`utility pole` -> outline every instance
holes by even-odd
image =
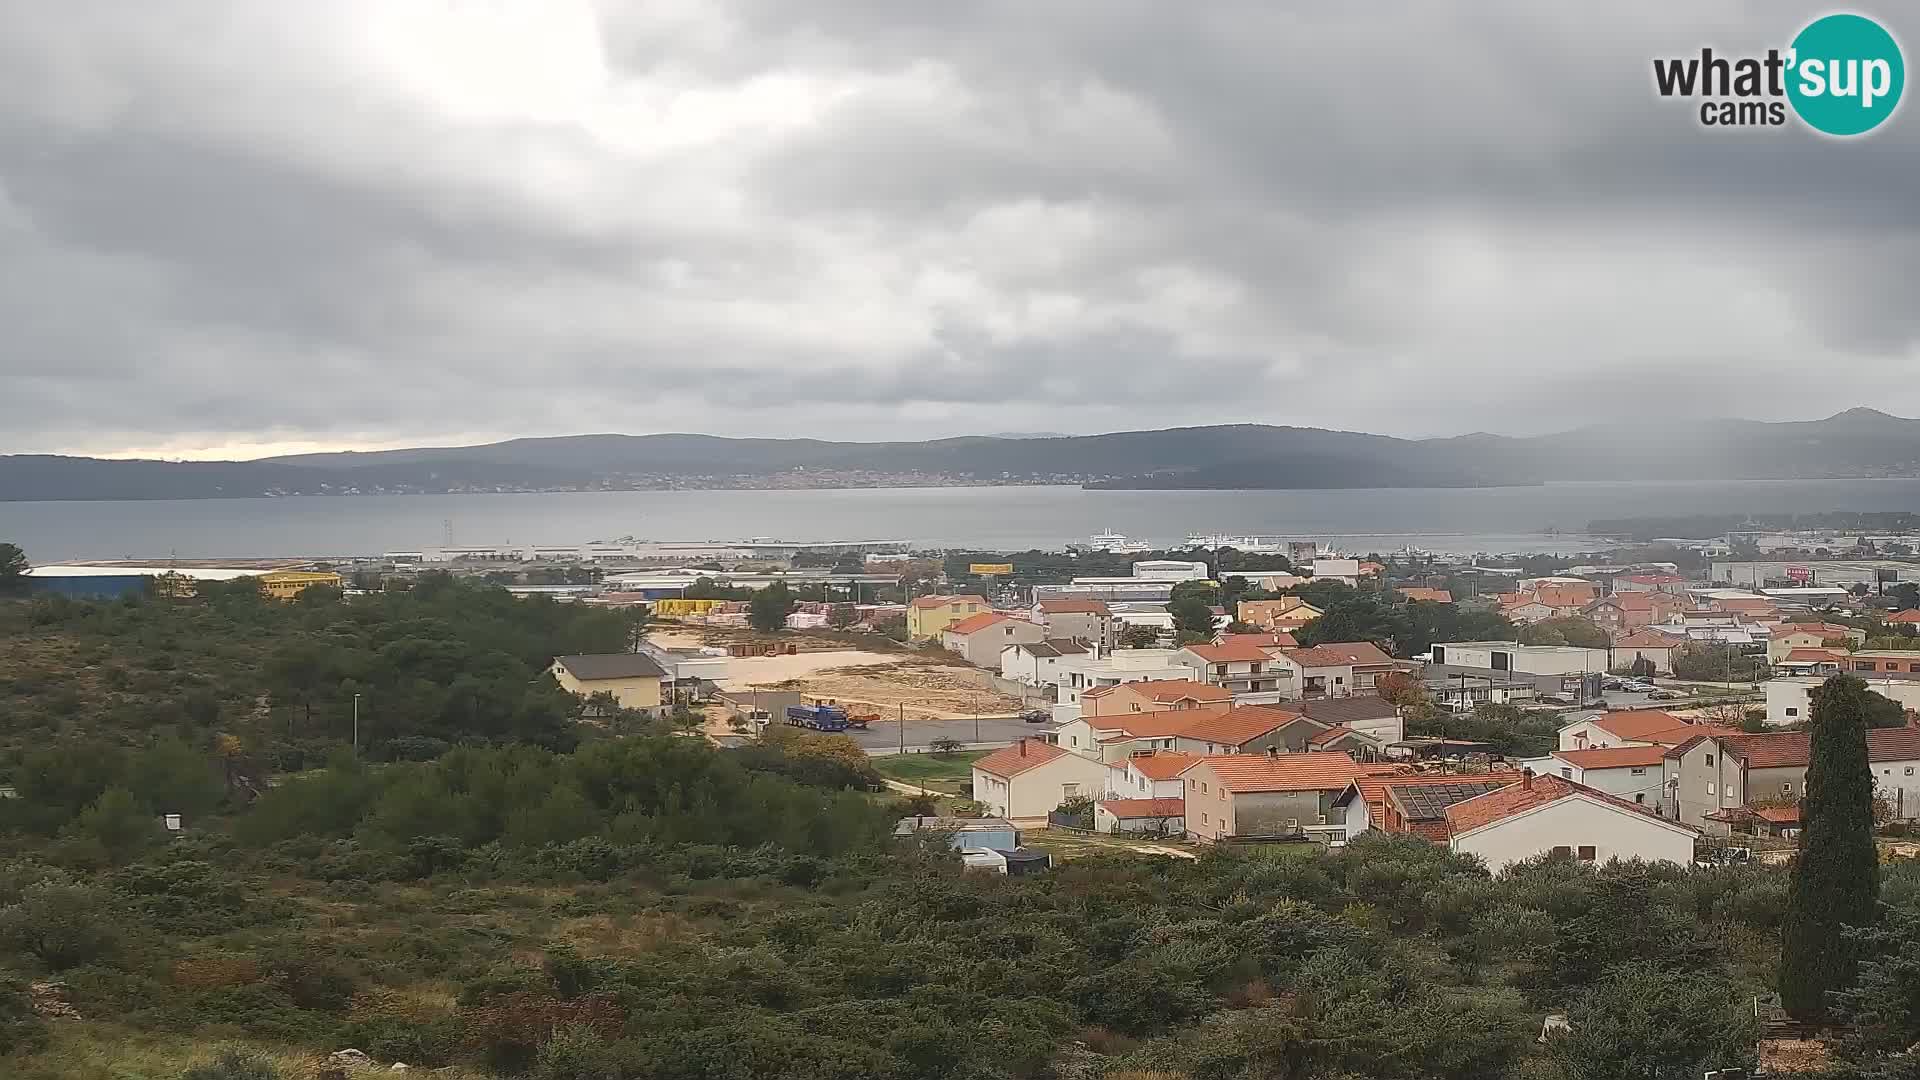
[[[905,735],[905,724],[904,701],[899,704],[899,751],[903,756],[906,752]]]
[[[972,705],[974,728],[974,741],[976,745],[980,742],[979,713],[979,702],[978,695],[976,692],[972,697]]]
[[[359,711],[359,704],[362,694],[354,693],[353,699],[352,756],[357,759],[358,753]]]

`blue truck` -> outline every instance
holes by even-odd
[[[838,732],[847,730],[850,726],[848,715],[841,707],[829,704],[789,706],[786,711],[787,724],[827,732]]]

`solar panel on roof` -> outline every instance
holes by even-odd
[[[1473,782],[1425,785],[1395,785],[1393,792],[1411,821],[1444,819],[1447,806],[1506,787],[1512,780],[1490,780],[1483,782]]]

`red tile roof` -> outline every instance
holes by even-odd
[[[1112,613],[1105,602],[1097,600],[1045,600],[1038,603],[1038,609],[1044,614],[1070,614],[1077,613],[1107,616]]]
[[[1565,750],[1555,751],[1552,756],[1583,769],[1602,769],[1626,767],[1643,767],[1662,764],[1668,748],[1663,745],[1600,748],[1583,750]]]
[[[964,603],[971,602],[984,607],[987,603],[984,597],[973,594],[963,594],[961,595],[932,595],[916,598],[911,602],[910,606],[923,609],[941,607],[956,603]]]
[[[1440,603],[1453,603],[1453,598],[1449,590],[1420,587],[1402,586],[1397,590],[1407,601],[1426,601]]]
[[[1223,688],[1185,679],[1170,679],[1166,680],[1145,680],[1122,685],[1155,702],[1168,702],[1190,698],[1203,701],[1216,701],[1231,700],[1231,692]]]
[[[1793,647],[1782,660],[1786,663],[1803,663],[1838,662],[1845,658],[1845,653],[1822,648]]]
[[[1283,654],[1303,668],[1346,666],[1351,665],[1390,665],[1394,660],[1370,642],[1335,642],[1319,644],[1308,648],[1283,650]]]
[[[1609,713],[1593,718],[1594,725],[1618,738],[1639,741],[1652,741],[1647,736],[1687,726],[1686,721],[1663,710],[1625,710]]]
[[[1279,729],[1305,719],[1301,714],[1277,708],[1248,706],[1234,708],[1221,712],[1202,714],[1191,719],[1186,728],[1178,733],[1182,737],[1229,746],[1239,746]],[[1308,724],[1317,729],[1322,725],[1307,719]]]
[[[1541,775],[1508,786],[1499,790],[1454,804],[1446,809],[1447,822],[1452,835],[1456,836],[1575,795],[1585,796],[1657,822],[1691,832],[1699,832],[1693,827],[1659,817],[1647,808],[1585,785],[1552,775]]]
[[[1188,772],[1204,767],[1212,771],[1224,788],[1236,794],[1296,791],[1340,791],[1363,774],[1351,757],[1343,753],[1300,753],[1275,755],[1253,754],[1204,757],[1190,766]]]
[[[1920,608],[1915,609],[1907,609],[1887,616],[1884,621],[1888,623],[1899,624],[1920,624]]]
[[[1810,764],[1810,733],[1805,731],[1739,733],[1721,738],[1722,744],[1745,760],[1748,768],[1784,768],[1805,767]],[[1920,727],[1869,729],[1865,734],[1869,761],[1875,762],[1920,761]]]
[[[1193,654],[1208,663],[1263,662],[1271,659],[1268,653],[1256,645],[1245,642],[1214,644],[1195,644],[1186,646],[1184,650]]]
[[[1292,634],[1283,632],[1233,634],[1225,635],[1220,643],[1224,645],[1241,644],[1251,644],[1263,649],[1280,648],[1298,648],[1298,643]]]
[[[1798,824],[1801,818],[1800,806],[1796,804],[1789,806],[1766,806],[1749,808],[1756,815],[1770,822],[1778,824]]]
[[[1148,754],[1138,754],[1123,760],[1110,763],[1110,768],[1123,770],[1130,767],[1138,771],[1149,779],[1157,781],[1174,779],[1199,759],[1200,755],[1174,751],[1161,750]]]
[[[1183,799],[1177,797],[1143,799],[1110,799],[1101,801],[1098,805],[1117,818],[1125,820],[1148,818],[1183,818],[1185,809]]]
[[[1385,810],[1390,789],[1403,786],[1446,786],[1484,783],[1490,780],[1520,780],[1520,774],[1516,772],[1491,772],[1483,774],[1425,773],[1408,771],[1362,775],[1356,779],[1354,785],[1360,797],[1366,801],[1373,826],[1385,831],[1383,823],[1388,819]],[[1431,830],[1419,832],[1422,836],[1444,842],[1447,838],[1445,821],[1433,822],[1439,835],[1429,835]]]
[[[1117,714],[1110,716],[1084,717],[1090,728],[1097,731],[1119,731],[1125,734],[1122,739],[1101,739],[1102,743],[1137,738],[1169,738],[1183,733],[1196,716],[1209,714],[1191,710],[1165,710],[1161,711]]]
[[[959,620],[945,627],[944,633],[968,635],[988,628],[1001,622],[1023,621],[995,612],[985,612]]]
[[[1010,778],[1070,754],[1070,752],[1055,745],[1029,738],[1023,738],[1012,746],[1004,747],[974,762],[973,768],[1003,778]]]

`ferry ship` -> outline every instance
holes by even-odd
[[[1238,535],[1189,533],[1186,538],[1186,547],[1213,548],[1230,547],[1245,553],[1270,553],[1283,554],[1288,552],[1288,543],[1285,538],[1273,535]]]
[[[1120,554],[1142,554],[1153,550],[1150,545],[1142,542],[1131,541],[1124,535],[1116,533],[1109,528],[1091,537],[1084,546],[1086,550]]]

